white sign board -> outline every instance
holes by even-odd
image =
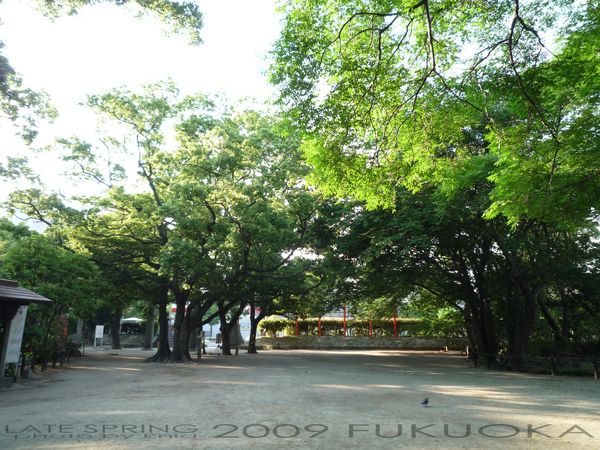
[[[94,344],[94,348],[96,347],[96,343],[97,339],[101,339],[100,344],[101,348],[103,345],[103,339],[104,329],[104,325],[98,325],[96,326]]]
[[[1,348],[0,363],[0,377],[4,377],[5,369],[6,365],[12,363],[18,364],[24,329],[26,321],[27,306],[20,306],[14,317],[12,319],[7,325],[5,329],[6,336],[4,341],[5,345]]]
[[[17,363],[19,360],[22,341],[26,320],[27,306],[20,306],[14,318],[12,319],[10,327],[5,363]]]

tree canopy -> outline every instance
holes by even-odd
[[[488,178],[494,183],[485,217],[490,218],[502,213],[515,225],[523,216],[574,225],[596,213],[599,199],[598,140],[598,45],[600,10],[596,2],[566,0],[481,2],[473,0],[336,1],[328,0],[288,0],[279,7],[284,15],[284,29],[272,52],[271,81],[280,88],[279,104],[288,112],[291,126],[309,130],[303,146],[310,163],[314,165],[313,181],[328,193],[365,200],[368,207],[393,206],[398,185],[416,191],[430,183],[449,194],[466,187],[456,180],[468,181],[468,172],[477,171],[482,159],[495,165]],[[481,144],[475,147],[465,142],[465,136]]]
[[[35,0],[38,9],[51,19],[57,18],[64,14],[69,15],[75,14],[84,7],[104,3],[112,3],[135,12],[139,18],[149,16],[157,19],[169,27],[169,34],[187,35],[190,44],[197,45],[202,43],[200,32],[203,26],[203,15],[198,6],[195,2],[185,1],[181,2],[168,0],[61,0]]]
[[[72,177],[97,183],[104,190],[97,196],[75,196],[67,202],[58,195],[43,195],[36,189],[11,193],[12,206],[37,217],[62,234],[64,247],[88,254],[117,283],[133,283],[153,299],[161,291],[161,339],[167,337],[166,310],[168,292],[177,305],[174,354],[162,340],[159,359],[190,360],[187,347],[191,330],[201,326],[209,309],[217,303],[221,317],[231,310],[242,311],[255,297],[255,292],[261,292],[271,298],[300,294],[311,286],[306,274],[315,261],[303,260],[298,254],[307,244],[307,232],[316,208],[317,197],[303,186],[308,169],[298,150],[300,140],[294,136],[281,136],[277,131],[278,120],[247,108],[234,108],[200,94],[182,97],[171,81],[143,87],[140,93],[118,88],[99,96],[89,96],[87,103],[99,116],[113,124],[101,138],[104,148],[98,148],[77,138],[59,139],[53,151],[62,151],[73,167]],[[116,153],[130,159],[126,168],[116,162]]]
[[[198,45],[202,43],[200,32],[203,26],[203,15],[196,3],[192,2],[182,2],[167,0],[128,0],[124,1],[112,0],[35,0],[36,8],[52,21],[63,15],[73,15],[85,7],[105,3],[112,3],[125,8],[133,12],[140,18],[149,17],[157,19],[168,27],[168,34],[175,34],[187,36],[190,45]],[[58,111],[51,105],[49,95],[43,91],[39,92],[23,87],[23,79],[12,66],[6,57],[1,54],[4,44],[0,40],[0,116],[13,122],[18,130],[18,134],[26,144],[30,145],[37,136],[39,121],[47,119],[52,121],[58,116]]]

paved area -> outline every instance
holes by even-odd
[[[264,351],[256,355],[222,356],[210,355],[197,364],[159,364],[142,362],[151,352],[128,348],[117,352],[87,348],[85,357],[72,359],[69,366],[37,374],[34,380],[20,380],[13,387],[0,389],[0,449],[66,449],[83,448],[106,449],[187,449],[280,448],[321,449],[354,448],[387,449],[407,447],[423,449],[524,448],[600,448],[600,382],[590,378],[540,376],[475,368],[462,356],[452,353],[392,351]],[[429,397],[429,406],[423,407],[420,402]]]

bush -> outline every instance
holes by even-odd
[[[273,318],[269,319],[264,319],[259,323],[258,328],[260,333],[264,333],[270,335],[268,336],[274,337],[276,333],[281,332],[288,326],[289,322],[293,322],[289,319],[281,318]]]
[[[398,336],[404,333],[410,336],[434,336],[451,337],[464,335],[464,330],[461,324],[453,321],[437,320],[429,320],[413,318],[398,318],[396,322]],[[366,320],[347,320],[346,324],[349,336],[370,336],[371,328],[374,336],[385,337],[394,337],[394,324],[393,319],[373,319],[372,321]],[[265,333],[272,337],[277,333],[284,332],[288,336],[294,336],[296,332],[296,320],[283,318],[272,318],[262,320],[259,324],[260,333]],[[321,335],[326,336],[343,336],[343,318],[327,318],[321,320]],[[298,319],[298,335],[317,336],[319,332],[318,328],[319,318]]]

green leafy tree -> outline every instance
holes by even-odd
[[[57,116],[57,111],[49,104],[49,96],[44,92],[36,92],[27,88],[22,88],[23,80],[13,68],[6,57],[2,55],[1,50],[5,46],[0,40],[0,117],[12,122],[18,130],[18,134],[26,144],[31,144],[38,133],[38,121],[41,119],[48,119],[52,122]],[[0,165],[0,174],[2,174],[2,165]]]
[[[351,195],[366,202],[367,207],[394,206],[398,185],[414,192],[432,184],[452,194],[454,176],[473,164],[473,159],[495,159],[489,178],[494,183],[489,193],[491,201],[484,214],[489,219],[503,213],[513,226],[526,217],[575,227],[599,209],[598,130],[598,46],[600,7],[592,1],[550,0],[540,2],[455,0],[430,0],[378,1],[288,0],[279,7],[284,16],[282,34],[272,50],[271,82],[280,88],[279,104],[285,109],[292,127],[310,132],[303,145],[309,162],[315,166],[313,181],[326,192],[341,197]],[[461,145],[465,134],[484,125],[485,129],[477,138],[485,142],[485,152],[473,155],[469,147]]]
[[[161,273],[160,251],[170,238],[169,218],[161,210],[169,176],[175,165],[169,165],[168,153],[163,152],[164,139],[161,133],[166,121],[172,119],[180,109],[181,105],[176,87],[171,82],[146,87],[141,94],[116,90],[101,96],[91,96],[87,103],[102,116],[123,125],[115,131],[125,133],[119,138],[106,134],[103,138],[105,152],[120,151],[137,166],[139,179],[145,184],[144,188],[129,193],[125,187],[128,182],[126,170],[108,155],[104,159],[102,151],[76,138],[58,140],[55,150],[66,154],[65,159],[73,164],[72,178],[94,182],[106,190],[102,195],[72,198],[67,203],[62,196],[55,194],[46,195],[37,190],[18,191],[11,193],[11,202],[24,212],[43,221],[61,234],[61,244],[69,248],[87,252],[117,286],[131,282],[148,295],[160,298],[159,319],[161,331],[158,354],[161,359],[169,359],[171,352],[168,343],[167,325],[168,317],[166,310],[169,290],[173,281],[169,273]]]
[[[191,302],[185,315],[183,305],[178,305],[178,315],[181,309],[182,348],[185,348],[190,331],[201,325],[205,313],[216,303],[219,309],[224,351],[228,350],[229,329],[254,297],[249,286],[261,285],[269,280],[286,280],[294,284],[294,277],[301,279],[313,263],[306,259],[300,264],[294,253],[305,247],[305,238],[314,213],[317,198],[303,187],[303,178],[307,171],[298,151],[299,140],[294,137],[280,137],[276,131],[276,120],[251,110],[226,112],[218,121],[212,121],[207,117],[193,116],[178,126],[178,138],[181,145],[175,157],[180,162],[179,175],[170,186],[169,215],[178,226],[163,256],[169,265],[180,271],[193,273],[194,283],[202,289],[185,300]],[[176,333],[179,322],[176,316]]]
[[[112,3],[136,13],[138,18],[151,17],[164,23],[168,28],[168,34],[187,35],[190,44],[197,45],[202,43],[200,32],[203,26],[203,15],[195,2],[183,1],[183,2],[167,0],[60,0],[35,0],[38,9],[51,19],[57,18],[63,15],[73,15],[78,13],[82,8],[103,3]]]
[[[67,158],[75,166],[72,174],[105,187],[104,195],[75,198],[82,206],[78,209],[67,205],[55,194],[47,196],[33,190],[11,193],[13,205],[62,231],[65,246],[87,252],[104,271],[110,268],[113,278],[137,285],[146,294],[159,293],[159,348],[154,360],[189,361],[189,334],[206,320],[205,315],[213,305],[220,304],[222,314],[242,308],[244,285],[250,279],[276,277],[291,266],[296,252],[302,248],[315,208],[316,197],[304,187],[303,178],[307,170],[298,151],[299,140],[294,137],[281,137],[275,130],[276,120],[249,110],[235,111],[225,105],[216,105],[201,94],[180,99],[172,81],[145,87],[141,94],[122,89],[89,98],[88,103],[101,117],[119,125],[102,139],[106,149],[131,157],[137,168],[137,187],[133,191],[125,169],[110,158],[101,159],[101,151],[76,138],[59,140],[57,147],[67,151]],[[170,294],[177,307],[174,328],[175,336],[173,350],[169,350],[166,306]],[[284,278],[299,276],[313,264],[307,259],[294,274],[284,273]],[[167,137],[169,125],[176,125],[174,138]]]
[[[460,196],[446,197],[429,188],[414,194],[402,189],[398,192],[395,210],[366,210],[359,204],[335,205],[328,214],[321,214],[319,227],[329,234],[336,248],[329,266],[338,268],[338,273],[351,279],[344,292],[345,301],[366,318],[375,317],[380,310],[398,306],[398,300],[408,297],[411,292],[418,294],[412,306],[435,322],[435,328],[446,319],[436,314],[450,308],[462,315],[472,347],[488,361],[495,361],[500,350],[507,349],[512,362],[519,363],[532,337],[540,337],[536,330],[545,321],[553,331],[543,336],[565,342],[563,329],[569,330],[571,308],[582,320],[580,305],[573,304],[574,298],[565,291],[576,292],[594,277],[589,269],[595,266],[597,245],[593,244],[597,232],[592,222],[589,229],[581,228],[576,235],[534,220],[524,221],[512,229],[502,217],[485,220],[481,215],[489,203],[485,179],[482,175],[477,190],[464,190]],[[591,311],[595,311],[596,295],[591,295],[586,307]],[[576,340],[587,339],[580,335]]]
[[[71,15],[75,14],[84,7],[104,3],[112,3],[130,10],[136,14],[138,18],[151,17],[157,19],[168,27],[168,34],[186,35],[191,45],[198,45],[202,43],[200,32],[203,26],[203,15],[195,2],[181,2],[166,0],[129,0],[125,1],[105,0],[36,0],[37,7],[44,15],[52,20],[63,15]],[[1,54],[4,44],[0,41],[0,116],[12,121],[18,129],[18,133],[26,144],[31,144],[38,133],[38,121],[45,119],[54,120],[57,116],[57,111],[50,103],[49,97],[44,91],[38,92],[22,87],[23,80],[11,65],[6,57]],[[0,176],[2,173],[2,167],[0,163]]]
[[[52,300],[52,304],[37,304],[31,306],[28,315],[35,318],[39,327],[40,340],[34,343],[34,353],[42,357],[44,367],[50,352],[56,351],[64,337],[58,323],[62,316],[71,313],[76,317],[85,319],[93,314],[101,284],[99,280],[97,268],[86,255],[78,254],[62,249],[40,235],[36,235],[20,239],[1,256],[0,265],[0,273],[2,277],[18,281],[20,285]],[[23,346],[28,346],[32,342],[24,342]],[[62,333],[57,335],[57,329]]]

